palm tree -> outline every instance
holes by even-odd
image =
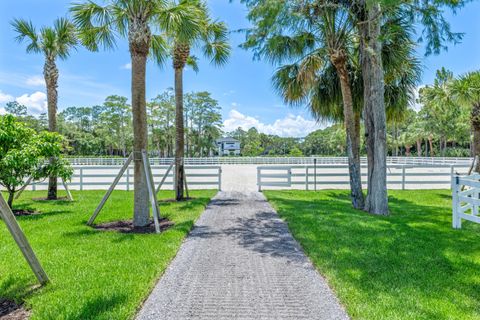
[[[56,117],[58,96],[57,88],[58,84],[59,71],[56,64],[57,58],[64,60],[68,58],[71,50],[75,48],[77,44],[76,34],[74,25],[70,21],[65,18],[59,18],[54,21],[53,27],[42,27],[38,33],[31,21],[20,19],[15,19],[11,24],[14,30],[17,35],[16,40],[19,42],[27,42],[26,53],[40,53],[44,55],[45,59],[43,72],[46,85],[47,95],[48,121],[48,130],[52,132],[57,132],[57,121]],[[47,199],[52,200],[57,199],[57,176],[50,176],[48,186],[48,195]],[[52,164],[56,159],[50,159]]]
[[[457,100],[468,105],[471,109],[470,114],[471,114],[470,118],[473,135],[473,154],[475,158],[480,156],[480,69],[466,74],[455,80],[452,86],[452,91]],[[477,161],[474,171],[480,173],[480,161]]]
[[[134,140],[133,148],[134,158],[134,226],[139,227],[147,225],[149,221],[149,200],[145,174],[142,167],[141,152],[148,148],[147,131],[145,83],[147,57],[151,54],[158,63],[163,63],[168,55],[166,41],[161,35],[152,35],[151,28],[158,28],[167,29],[181,24],[181,18],[185,13],[180,10],[171,10],[163,0],[108,0],[104,7],[91,1],[73,4],[71,8],[74,22],[79,30],[79,37],[83,44],[91,51],[98,51],[101,46],[108,50],[115,47],[117,35],[128,39],[132,70],[131,103],[132,107]],[[190,34],[190,26],[184,24],[178,28],[182,36]]]
[[[325,7],[322,10],[315,8],[305,16],[313,18],[314,27],[307,32],[303,29],[288,37],[283,35],[274,37],[267,41],[266,52],[271,59],[281,62],[279,58],[291,60],[297,56],[299,59],[278,69],[273,78],[275,86],[286,102],[294,105],[306,103],[315,117],[332,121],[343,121],[347,134],[347,153],[349,157],[350,180],[353,207],[363,208],[363,194],[361,189],[360,170],[360,117],[363,105],[363,92],[362,71],[358,63],[359,47],[353,35],[353,26],[346,15],[337,8]],[[386,65],[385,96],[388,116],[392,118],[397,117],[406,110],[414,97],[413,93],[420,74],[420,65],[414,54],[414,45],[410,39],[412,30],[404,20],[393,16],[385,23],[396,24],[398,32],[385,35],[386,43],[381,53]]]
[[[210,59],[214,65],[221,65],[225,64],[230,54],[230,47],[228,43],[227,32],[227,27],[223,22],[213,21],[210,16],[206,3],[200,0],[181,0],[177,3],[173,2],[171,5],[171,10],[178,10],[186,13],[182,17],[182,23],[170,26],[165,30],[171,47],[175,82],[174,88],[175,92],[176,116],[175,120],[176,130],[175,167],[175,179],[176,201],[184,200],[185,177],[184,164],[185,144],[183,86],[183,73],[184,69],[187,64],[191,65],[194,70],[198,70],[196,57],[191,55],[191,49],[194,47],[200,47],[204,56]],[[187,36],[182,29],[186,25],[191,26],[189,34]]]
[[[301,102],[313,92],[318,89],[318,73],[330,67],[329,71],[335,70],[334,74],[330,73],[332,83],[339,83],[340,93],[337,86],[330,86],[332,96],[341,95],[343,108],[340,112],[334,103],[324,104],[319,101],[311,100],[311,107],[318,116],[334,119],[343,119],[345,127],[352,203],[355,209],[364,209],[364,196],[362,191],[360,153],[360,111],[354,109],[354,94],[352,90],[352,66],[355,62],[355,52],[353,35],[352,31],[354,27],[351,23],[348,13],[338,7],[313,4],[302,7],[302,13],[306,22],[291,36],[280,34],[271,37],[267,43],[265,53],[272,61],[281,62],[286,60],[297,59],[296,63],[281,67],[274,76],[275,86],[287,102]]]

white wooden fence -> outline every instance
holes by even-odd
[[[286,166],[257,166],[257,185],[259,191],[266,188],[292,188],[310,190],[320,188],[349,188],[349,174],[347,165],[327,165],[321,164],[316,166],[308,165],[302,166],[298,165]],[[446,165],[431,165],[387,164],[387,176],[388,188],[405,189],[418,189],[449,188],[451,183],[451,178],[454,174],[461,173],[465,174],[471,166],[466,164]],[[367,177],[367,169],[366,165],[362,165],[362,179],[365,187]]]
[[[121,165],[108,166],[104,165],[98,166],[80,166],[74,165],[74,174],[71,181],[68,185],[70,189],[83,190],[106,189],[110,186],[112,182],[120,170]],[[222,170],[220,166],[194,166],[186,165],[185,169],[187,184],[190,189],[207,188],[213,188],[221,190],[222,186]],[[116,189],[125,190],[133,190],[133,166],[129,166],[124,175],[119,182]],[[153,176],[157,185],[164,176],[169,166],[165,165],[152,165],[152,170]],[[164,183],[162,189],[173,189],[174,173],[172,169],[168,174]],[[48,186],[48,181],[33,184],[28,188],[32,190],[44,189]]]
[[[453,228],[460,229],[462,225],[462,219],[478,223],[480,223],[479,209],[480,205],[480,174],[473,174],[475,175],[463,176],[454,175],[451,180],[452,190],[452,214],[453,212],[452,222]]]
[[[300,165],[316,164],[348,164],[348,157],[311,157],[211,157],[185,158],[185,165],[233,165],[240,164],[263,165],[279,165],[283,164]],[[471,164],[472,158],[436,157],[386,157],[389,164],[450,164]],[[122,165],[127,160],[124,158],[68,158],[73,165],[105,165],[109,166],[118,165]],[[168,165],[173,162],[173,158],[150,158],[151,165]],[[366,165],[367,162],[366,157],[362,157],[361,162]]]

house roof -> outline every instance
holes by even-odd
[[[229,137],[226,137],[217,139],[216,140],[217,143],[226,142],[239,142],[239,140]]]

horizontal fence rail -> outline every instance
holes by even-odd
[[[480,207],[480,174],[473,174],[475,175],[464,176],[454,175],[451,180],[452,190],[452,224],[453,228],[460,229],[462,226],[462,220],[466,220],[477,223],[480,223],[479,209]]]
[[[68,184],[70,189],[79,190],[84,190],[107,189],[111,184],[120,170],[121,165],[95,165],[83,166],[74,165],[74,173],[72,179]],[[196,166],[186,165],[185,170],[187,185],[189,189],[203,189],[208,188],[222,190],[222,170],[220,166]],[[133,190],[133,184],[134,180],[133,171],[133,165],[130,165],[116,186],[118,190]],[[169,165],[152,165],[151,167],[156,188],[169,169]],[[170,170],[167,175],[161,189],[174,189],[174,170]],[[48,185],[47,181],[33,183],[28,188],[31,190],[45,189]]]
[[[237,164],[264,165],[288,164],[295,165],[305,165],[317,163],[318,164],[348,164],[348,157],[202,157],[197,158],[185,158],[185,165],[233,165]],[[448,164],[470,164],[473,159],[469,158],[439,157],[415,157],[387,157],[387,163],[392,164],[437,164],[441,165]],[[72,165],[105,165],[109,166],[125,164],[126,158],[90,158],[80,157],[78,158],[68,158]],[[174,160],[173,158],[150,158],[151,165],[170,165]],[[367,163],[366,157],[361,157],[362,165]]]
[[[324,189],[329,188],[349,188],[349,174],[347,165],[330,165],[321,164],[314,166],[310,165],[274,166],[257,166],[257,185],[259,191],[266,188],[283,188],[313,190],[320,188]],[[465,174],[469,170],[470,165],[462,164],[448,165],[436,164],[432,165],[424,164],[419,165],[403,164],[387,164],[387,187],[397,189],[432,189],[449,188],[451,184],[451,176],[461,173]],[[367,181],[367,166],[362,164],[362,181],[365,188]]]

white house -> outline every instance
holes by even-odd
[[[240,155],[240,141],[236,139],[229,137],[225,137],[227,138],[221,138],[216,140],[216,144],[219,156],[232,155]]]

